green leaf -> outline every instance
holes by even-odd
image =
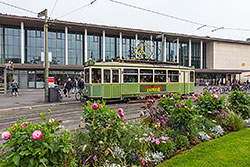
[[[17,154],[13,157],[12,161],[13,161],[15,165],[18,165],[19,164],[20,156]]]
[[[57,159],[57,157],[56,156],[52,156],[51,155],[50,160],[53,164],[58,164]]]
[[[47,120],[47,118],[44,113],[40,113],[40,116],[42,120]]]
[[[26,150],[19,153],[21,154],[19,155],[23,155],[21,156],[26,155],[30,155],[32,153],[28,150]]]

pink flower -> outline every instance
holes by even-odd
[[[124,114],[124,113],[120,113],[122,114],[119,114],[122,119],[125,115]]]
[[[150,135],[153,137],[155,135],[151,132],[150,131]]]
[[[193,99],[196,101],[198,101],[198,98],[196,97]]]
[[[215,90],[213,90],[213,93],[217,93],[217,91]]]
[[[176,107],[179,107],[180,104],[178,103],[177,102]]]
[[[119,114],[123,113],[123,109],[121,108],[119,108],[117,112]]]
[[[3,140],[7,140],[11,138],[10,137],[11,133],[9,132],[5,132],[1,134],[3,135],[1,136]]]
[[[119,119],[122,117],[119,115],[116,117]]]
[[[24,122],[21,124],[21,128],[26,128],[27,127],[29,123],[28,122]]]
[[[161,94],[158,94],[158,98],[162,97],[161,96]]]
[[[99,105],[97,103],[93,103],[92,106],[92,108],[96,110],[97,108],[98,110]]]
[[[182,103],[181,104],[182,106],[186,106]]]
[[[174,100],[174,98],[170,98],[170,100]]]
[[[196,93],[193,95],[196,97],[199,95]]]
[[[166,144],[166,141],[163,141],[161,142]]]
[[[157,140],[156,143],[157,145],[160,144],[160,141]]]
[[[179,96],[179,92],[175,92],[178,94]]]
[[[62,122],[62,120],[58,120],[58,122]]]
[[[35,130],[32,134],[32,138],[35,140],[39,140],[42,136],[42,132],[39,130]]]
[[[163,95],[163,98],[166,98],[166,95]]]
[[[218,99],[218,95],[214,95],[214,99]]]
[[[171,93],[170,96],[173,96],[173,93]]]

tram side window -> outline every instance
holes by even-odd
[[[179,71],[173,70],[169,70],[168,73],[168,82],[179,82]]]
[[[166,82],[166,70],[155,70],[155,82]]]
[[[194,82],[194,72],[192,71],[190,71],[190,82]]]
[[[85,69],[85,83],[89,83],[89,69]]]
[[[112,70],[112,76],[113,74],[112,83],[119,83],[119,70]]]
[[[124,83],[134,83],[138,82],[138,69],[124,69]]]
[[[141,83],[146,82],[153,82],[153,70],[145,70],[141,69],[140,72],[140,81]]]
[[[104,70],[104,83],[110,83],[110,70],[106,70],[108,69]]]
[[[102,82],[101,79],[101,69],[97,69],[93,68],[92,71],[92,83],[101,83]]]

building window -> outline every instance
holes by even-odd
[[[201,62],[200,64],[201,58],[200,43],[194,42],[192,42],[192,50],[191,61],[192,59],[191,65],[195,67],[196,68],[200,68]]]
[[[82,34],[68,33],[68,61],[69,65],[83,65],[83,36]]]
[[[188,66],[189,64],[189,43],[187,42],[180,42],[179,53],[180,61],[179,59],[179,64],[182,66]]]
[[[87,41],[88,41],[87,43],[88,55],[88,59],[90,58],[95,61],[102,61],[101,53],[102,47],[102,38],[99,37],[101,36],[92,35],[88,35],[87,38],[88,38]]]

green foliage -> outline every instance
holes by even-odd
[[[89,102],[86,106],[84,106],[82,114],[83,120],[85,124],[85,128],[88,130],[88,134],[90,139],[90,143],[93,147],[94,146],[98,145],[99,141],[101,141],[108,145],[114,143],[115,143],[117,138],[120,138],[121,134],[120,133],[122,119],[118,117],[117,110],[111,110],[106,106],[105,102],[100,103],[99,101],[93,103]],[[92,106],[95,103],[99,106],[98,107],[97,109],[93,109]]]
[[[10,139],[5,142],[1,147],[3,149],[7,148],[5,153],[2,158],[2,166],[10,167],[18,166],[23,167],[30,166],[34,167],[47,166],[75,166],[77,162],[73,159],[75,155],[74,150],[72,143],[73,142],[69,131],[61,131],[61,121],[54,120],[50,118],[50,113],[48,119],[44,114],[40,114],[43,121],[44,122],[35,124],[32,122],[26,122],[25,118],[18,120],[15,124],[11,124],[11,128],[6,130],[11,133]],[[39,130],[43,133],[41,139],[35,140],[32,138],[32,134],[35,130]]]
[[[228,100],[230,104],[229,106],[232,111],[240,115],[245,119],[249,118],[250,110],[250,97],[247,93],[236,90],[232,92],[229,97]]]
[[[229,112],[228,114],[227,112],[226,122],[227,126],[227,130],[232,131],[237,131],[243,128],[244,127],[243,118],[239,115],[233,112]]]
[[[175,149],[176,151],[175,144],[175,143],[170,140],[166,140],[166,143],[161,143],[157,145],[157,144],[154,145],[155,149],[160,152],[161,152],[166,156],[164,157],[169,158],[173,156]]]
[[[213,94],[207,91],[204,91],[203,94],[200,94],[197,96],[198,100],[194,102],[197,106],[197,110],[198,114],[205,116],[207,118],[211,119],[215,119],[216,116],[212,114],[212,112],[221,111],[223,108],[224,110],[226,105],[225,102],[225,96],[217,97],[219,96],[215,93],[213,93]]]

